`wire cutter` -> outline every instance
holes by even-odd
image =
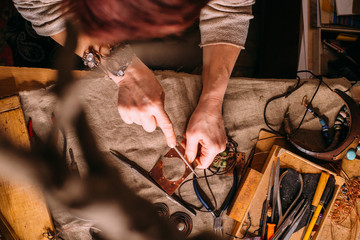
[[[207,203],[201,195],[199,191],[199,185],[195,176],[194,174],[193,179],[193,184],[194,190],[197,196],[197,197],[201,203],[212,215],[214,219],[214,223],[213,227],[215,234],[219,236],[219,237],[223,237],[222,215],[222,214],[227,208],[230,204],[236,193],[237,188],[237,184],[238,178],[236,168],[234,168],[233,175],[233,184],[220,208],[221,209],[212,209]]]

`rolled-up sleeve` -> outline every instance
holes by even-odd
[[[201,47],[203,46],[215,44],[229,44],[243,48],[244,48],[250,21],[253,17],[252,12],[252,5],[254,4],[254,0],[213,0],[208,3],[208,5],[203,8],[200,15]]]
[[[61,0],[13,0],[15,6],[18,11],[24,18],[32,23],[32,26],[37,33],[42,36],[51,36],[65,30],[65,20],[63,16],[63,11],[61,8]]]

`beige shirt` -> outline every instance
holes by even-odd
[[[200,16],[201,46],[223,43],[237,46],[243,49],[246,39],[249,25],[249,21],[253,18],[251,8],[251,6],[254,2],[254,0],[212,0],[202,10]],[[60,7],[61,0],[13,0],[15,6],[22,16],[27,20],[31,22],[34,29],[40,36],[51,36],[57,34],[65,29],[65,21],[62,15],[62,11]]]
[[[254,0],[211,0],[202,10],[200,16],[201,45],[202,46],[222,43],[229,44],[244,48],[249,26],[250,19],[253,18],[251,5],[254,4]]]
[[[65,19],[62,17],[61,0],[13,0],[15,6],[19,13],[27,20],[31,22],[34,29],[39,35],[44,36],[51,36],[57,34],[65,29]]]

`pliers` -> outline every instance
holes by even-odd
[[[201,195],[199,191],[199,185],[195,176],[194,174],[193,179],[193,184],[194,190],[197,196],[197,197],[201,203],[212,215],[214,219],[214,223],[213,227],[215,234],[219,236],[219,237],[223,237],[222,215],[222,214],[227,208],[230,204],[236,193],[237,187],[238,178],[236,168],[234,168],[233,175],[233,184],[231,188],[228,193],[226,198],[219,209],[212,209],[207,203]]]

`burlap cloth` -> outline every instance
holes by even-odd
[[[117,110],[117,86],[110,80],[106,80],[101,76],[93,74],[77,82],[77,94],[85,109],[93,132],[99,145],[100,150],[104,152],[107,158],[118,170],[125,184],[129,185],[136,193],[154,203],[163,202],[168,205],[171,213],[186,210],[171,201],[161,192],[116,159],[108,152],[110,148],[117,150],[149,171],[160,157],[169,150],[167,146],[162,132],[158,129],[151,133],[145,132],[141,127],[134,124],[128,125],[122,121]],[[230,81],[225,97],[223,108],[223,114],[226,128],[230,136],[239,144],[238,151],[244,152],[248,156],[256,141],[260,129],[266,127],[263,117],[264,105],[270,97],[283,93],[291,86],[295,86],[296,80],[254,79],[245,79],[235,78]],[[176,135],[180,141],[185,131],[187,122],[197,103],[202,86],[200,76],[178,73],[168,71],[154,72],[166,92],[165,107],[174,125]],[[34,129],[40,137],[44,137],[51,127],[50,115],[53,110],[58,116],[62,112],[55,109],[56,99],[46,89],[21,93],[21,99],[26,119],[32,116]],[[292,125],[297,127],[306,109],[300,104],[304,95],[311,97],[318,84],[318,80],[310,80],[303,87],[287,98],[282,98],[271,103],[268,108],[267,117],[276,130],[280,128],[284,114],[288,108]],[[58,230],[64,239],[91,239],[88,227],[95,223],[77,218],[58,206],[50,206]],[[320,112],[329,118],[331,127],[334,122],[334,118],[342,105],[341,99],[322,84],[313,102],[314,107],[318,108]],[[210,183],[220,206],[232,182],[232,177],[221,176],[210,178]],[[194,225],[191,237],[202,231],[212,231],[213,219],[210,213],[198,212],[196,217],[192,216]],[[77,142],[74,130],[69,127],[66,132],[69,147],[73,148],[75,159],[79,167],[81,174],[86,174],[86,165],[83,160]],[[302,127],[311,133],[311,139],[321,139],[320,126],[319,121],[310,114],[308,114]],[[196,205],[200,205],[193,190],[192,183],[184,185],[182,192],[184,199]],[[348,81],[344,79],[324,79],[330,87],[345,90],[350,86]],[[224,227],[224,233],[231,233],[234,222],[225,213],[223,217]],[[178,173],[182,163],[166,164],[167,176]],[[204,186],[204,182],[200,181],[200,185]],[[305,134],[302,138],[309,138]],[[202,175],[202,170],[197,171]]]

